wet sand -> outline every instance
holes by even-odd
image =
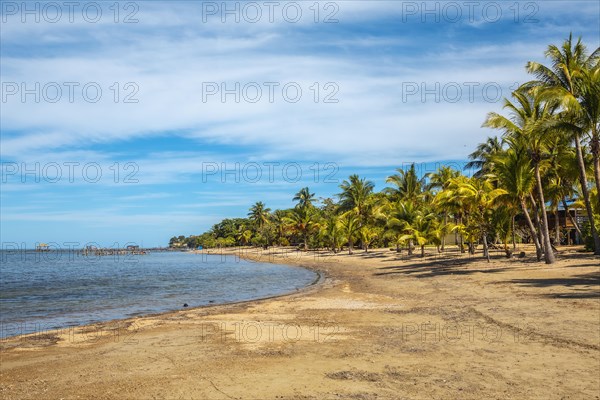
[[[0,340],[0,399],[80,398],[177,399],[511,399],[600,399],[600,258],[563,248],[555,265],[547,266],[527,258],[508,260],[497,255],[490,264],[476,257],[405,257],[387,249],[334,255],[329,252],[296,252],[289,249],[251,250],[244,251],[244,257],[303,266],[320,271],[325,278],[320,283],[291,295],[242,303],[199,308]]]

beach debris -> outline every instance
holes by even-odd
[[[189,304],[185,303],[183,305],[184,309],[186,307],[188,307],[188,305]]]

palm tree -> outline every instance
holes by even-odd
[[[345,211],[354,210],[361,222],[366,218],[365,207],[369,198],[373,192],[374,187],[374,183],[364,178],[360,179],[358,175],[351,175],[348,181],[344,180],[340,186],[342,192],[338,195],[340,199],[340,210]]]
[[[408,255],[413,255],[413,246],[415,239],[419,243],[419,238],[424,237],[416,227],[419,216],[419,210],[417,205],[409,201],[400,201],[398,202],[392,203],[388,213],[387,228],[396,233],[396,237],[397,251],[399,251],[399,244],[407,242],[408,244]]]
[[[528,155],[523,147],[519,148],[513,147],[494,156],[492,176],[499,181],[500,186],[508,192],[499,197],[499,200],[507,199],[511,203],[518,203],[524,215],[536,249],[536,255],[539,262],[542,256],[542,248],[537,233],[530,216],[527,203],[527,200],[532,192],[535,184],[535,179],[534,170],[530,162]]]
[[[385,191],[390,194],[393,200],[407,200],[416,203],[421,197],[424,191],[425,185],[425,177],[421,178],[418,178],[414,164],[411,164],[411,167],[407,170],[399,168],[395,171],[399,173],[389,176],[386,180],[387,183],[390,183],[395,187],[391,188],[386,188]]]
[[[360,240],[363,245],[364,251],[367,252],[370,245],[379,235],[379,231],[375,227],[367,225],[363,225],[358,231],[358,236]]]
[[[251,221],[254,223],[255,227],[259,229],[269,222],[270,208],[266,208],[263,202],[259,201],[254,204],[250,209],[248,214],[247,214]]]
[[[313,206],[312,202],[313,204],[315,194],[310,192],[309,187],[305,187],[300,190],[300,191],[296,193],[293,199],[293,201],[297,201],[299,203],[295,206],[304,209]]]
[[[457,178],[460,174],[460,172],[455,170],[450,167],[443,166],[436,171],[437,172],[427,174],[427,178],[429,179],[428,190],[441,190],[439,191],[447,190],[452,179]],[[444,231],[448,224],[448,207],[440,207],[443,217],[443,223]],[[441,236],[441,250],[444,251],[445,247],[445,234]]]
[[[287,227],[288,216],[286,211],[277,209],[273,213],[271,218],[274,226],[277,239],[277,243],[281,246],[284,240],[288,226]]]
[[[252,232],[249,230],[243,225],[242,224],[239,228],[236,239],[237,239],[239,243],[243,246],[247,245],[250,241],[252,237]]]
[[[303,248],[305,251],[308,250],[308,243],[310,234],[318,227],[318,222],[317,224],[315,213],[313,209],[304,209],[296,208],[292,210],[287,218],[288,223],[295,232],[300,235],[303,244]]]
[[[541,231],[543,240],[544,256],[546,264],[551,264],[555,262],[555,258],[550,239],[544,193],[541,175],[541,169],[548,153],[549,135],[553,132],[544,128],[552,117],[557,108],[556,102],[544,101],[538,90],[528,90],[522,89],[512,92],[513,96],[517,101],[517,105],[505,99],[504,108],[509,109],[510,119],[496,113],[489,113],[483,126],[496,129],[504,130],[504,137],[512,147],[522,147],[526,148],[534,168],[534,174],[537,186],[537,194],[539,201],[541,213]]]
[[[342,246],[345,239],[343,233],[340,221],[340,217],[335,215],[328,217],[322,227],[322,236],[329,245],[331,249],[335,254]]]
[[[350,211],[345,213],[341,216],[340,223],[343,232],[346,237],[348,245],[348,249],[349,255],[353,253],[353,249],[354,237],[360,228],[359,220],[356,214]]]
[[[600,56],[600,48],[596,49],[589,57],[587,51],[580,38],[573,44],[572,34],[560,48],[555,45],[550,45],[544,54],[551,61],[551,68],[536,62],[529,62],[526,69],[538,79],[525,84],[529,87],[541,88],[544,96],[558,100],[565,110],[560,113],[559,123],[564,127],[575,144],[579,170],[579,179],[594,242],[595,254],[600,254],[600,239],[594,221],[593,209],[591,203],[586,172],[584,150],[582,146],[581,139],[586,133],[590,133],[590,143],[593,156],[597,190],[600,192],[600,131],[599,127],[600,115],[600,82],[600,70],[598,63]]]
[[[463,223],[466,216],[466,209],[463,199],[455,195],[456,191],[462,182],[467,180],[467,177],[459,173],[453,178],[451,178],[446,182],[444,190],[438,191],[435,196],[432,203],[438,209],[454,215],[453,230],[458,236],[459,241],[458,246],[461,253],[465,253],[464,244],[464,230],[457,228],[464,225]],[[447,229],[450,224],[445,223]]]
[[[488,137],[486,141],[478,145],[475,151],[471,153],[468,157],[471,161],[465,165],[464,170],[471,170],[476,169],[478,170],[472,175],[476,177],[481,177],[490,172],[491,168],[491,160],[496,153],[502,151],[503,146],[502,141],[497,138],[499,137]]]
[[[455,195],[463,199],[470,211],[469,221],[467,229],[478,233],[483,243],[484,256],[488,262],[490,261],[487,237],[489,230],[489,217],[497,197],[506,194],[506,190],[494,187],[492,183],[489,179],[485,179],[473,177],[473,178],[462,180],[456,190]]]

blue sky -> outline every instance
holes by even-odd
[[[478,2],[323,1],[276,2],[271,10],[265,2],[228,2],[224,11],[222,2],[175,2],[145,1],[119,2],[118,14],[113,2],[76,2],[71,10],[61,3],[27,2],[2,1],[0,11],[1,148],[2,174],[0,203],[2,245],[33,247],[38,242],[120,244],[134,242],[146,246],[165,245],[172,235],[199,234],[224,217],[244,216],[255,201],[262,200],[271,208],[291,207],[293,194],[307,184],[320,198],[336,195],[339,183],[353,172],[373,180],[379,191],[393,170],[416,161],[423,172],[448,163],[460,167],[474,147],[492,133],[480,127],[488,111],[501,111],[501,99],[528,77],[523,68],[528,59],[541,61],[549,43],[561,44],[571,31],[593,49],[600,44],[600,7],[596,1]]]

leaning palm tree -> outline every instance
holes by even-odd
[[[269,222],[270,208],[266,208],[264,203],[259,201],[254,204],[250,209],[248,214],[247,214],[251,221],[252,221],[256,228],[260,229]]]
[[[533,165],[541,214],[541,232],[543,240],[544,258],[547,265],[556,262],[550,238],[544,193],[542,182],[541,172],[549,150],[548,146],[551,142],[549,138],[553,131],[545,129],[559,105],[553,101],[544,101],[539,90],[520,88],[512,93],[517,102],[516,105],[505,98],[504,108],[509,110],[510,118],[494,113],[489,113],[483,126],[496,129],[504,130],[504,137],[511,147],[525,147]]]
[[[560,48],[555,45],[550,45],[544,54],[551,61],[551,67],[535,62],[529,62],[526,69],[537,78],[527,83],[528,87],[541,88],[544,96],[559,101],[563,109],[557,122],[563,127],[575,145],[579,170],[579,179],[594,242],[595,254],[600,254],[600,237],[594,222],[593,208],[591,202],[586,171],[584,149],[582,145],[582,137],[588,133],[594,161],[597,191],[600,191],[600,82],[600,69],[599,65],[600,55],[600,47],[593,51],[591,55],[587,56],[587,50],[580,37],[575,44],[571,34]]]

